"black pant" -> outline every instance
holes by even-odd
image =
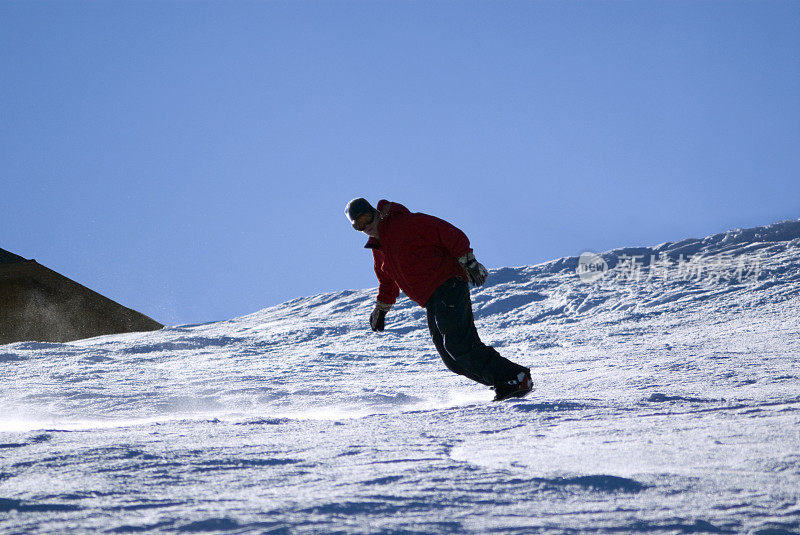
[[[450,370],[487,386],[494,386],[514,378],[520,373],[529,369],[512,362],[502,356],[493,348],[482,343],[476,330],[468,286],[467,282],[458,278],[452,278],[438,287],[426,304],[428,325],[436,348],[445,364]]]

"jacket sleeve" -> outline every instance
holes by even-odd
[[[379,281],[379,288],[377,300],[387,304],[394,304],[400,292],[398,285],[391,276],[382,269],[384,258],[383,253],[373,248],[374,264],[374,269]]]
[[[465,233],[450,223],[439,218],[425,214],[419,214],[421,226],[425,229],[426,234],[435,240],[437,245],[447,251],[453,258],[457,259],[472,251],[469,240]]]

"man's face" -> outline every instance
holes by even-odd
[[[380,221],[380,217],[374,212],[368,212],[360,215],[353,223],[354,229],[361,231],[370,236],[376,238],[378,237],[377,230],[378,222]]]
[[[371,237],[378,238],[378,224],[381,218],[377,216],[373,216],[371,221],[362,229],[364,233]]]

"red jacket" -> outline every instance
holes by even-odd
[[[457,262],[458,258],[472,251],[468,238],[462,231],[444,220],[422,213],[412,213],[403,205],[380,200],[376,208],[385,216],[378,224],[379,239],[370,238],[364,247],[372,249],[376,274],[380,283],[378,300],[388,304],[394,303],[401,290],[411,299],[424,307],[436,288],[452,277],[466,278],[464,268]]]

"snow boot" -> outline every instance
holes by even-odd
[[[510,380],[498,384],[494,387],[496,395],[493,401],[500,401],[514,397],[520,398],[525,396],[531,392],[533,388],[532,378],[529,370],[524,372],[520,372],[517,376]]]

